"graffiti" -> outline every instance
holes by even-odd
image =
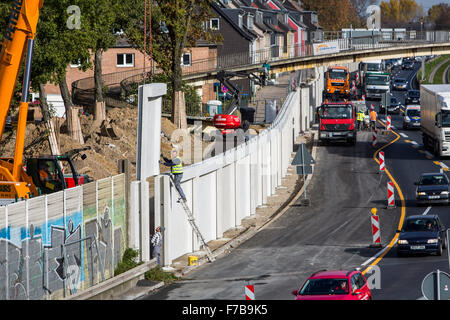
[[[88,287],[96,284],[114,275],[114,268],[120,260],[123,250],[125,208],[119,203],[116,210],[112,210],[110,206],[105,206],[99,213],[95,207],[77,206],[72,203],[72,207],[77,207],[81,210],[68,214],[52,215],[52,219],[39,218],[35,212],[31,213],[25,210],[21,211],[17,210],[5,211],[6,226],[0,229],[0,300],[29,300],[58,299],[72,295]],[[21,225],[21,221],[33,221],[33,223]],[[113,217],[117,218],[115,226]]]

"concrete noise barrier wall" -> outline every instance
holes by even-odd
[[[243,219],[255,213],[257,207],[265,204],[268,196],[275,194],[275,188],[281,185],[281,180],[286,174],[290,164],[295,140],[301,133],[310,130],[314,117],[316,106],[322,102],[323,81],[322,72],[316,70],[316,75],[312,82],[289,93],[275,120],[271,126],[246,142],[221,154],[189,166],[185,167],[181,186],[187,198],[187,203],[206,242],[221,238],[228,229],[240,226]],[[200,245],[188,221],[187,216],[178,200],[178,195],[167,175],[156,176],[155,185],[155,224],[165,226],[163,256],[164,265],[170,265],[174,259],[199,250]]]

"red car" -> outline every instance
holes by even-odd
[[[295,290],[291,293],[296,296],[296,300],[371,300],[372,296],[366,279],[362,273],[358,270],[341,270],[329,271],[323,270],[314,273],[307,279],[300,290]]]

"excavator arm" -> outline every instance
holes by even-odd
[[[10,107],[15,86],[23,60],[26,59],[21,102],[20,101],[19,112],[14,159],[8,159],[4,158],[0,159],[0,198],[7,199],[27,198],[34,194],[38,193],[30,178],[23,170],[23,153],[26,129],[26,125],[28,109],[28,96],[30,85],[31,64],[34,40],[35,38],[40,9],[43,7],[43,0],[14,0],[8,25],[5,33],[0,56],[0,141],[1,139]]]

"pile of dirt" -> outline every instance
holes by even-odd
[[[83,161],[80,156],[75,157],[73,161],[78,172],[82,174],[88,174],[93,180],[97,180],[118,174],[118,159],[129,159],[131,179],[135,179],[136,171],[136,160],[138,113],[137,108],[113,108],[107,110],[107,118],[117,138],[106,136],[99,130],[90,133],[94,120],[92,115],[80,115],[80,122],[85,142],[84,146],[74,141],[65,133],[65,123],[62,124],[58,137],[61,154],[65,153],[78,148],[90,147],[90,149],[80,153],[87,156]],[[45,125],[41,124],[28,124],[27,128],[24,153],[25,158],[51,155],[50,146],[47,139]],[[172,135],[177,128],[169,119],[163,117],[161,121],[161,153],[169,159],[171,151],[174,147],[179,148],[183,145],[181,138],[173,142]],[[0,145],[0,150],[2,157],[13,157],[15,145],[15,132],[3,135]],[[161,165],[159,169],[163,172],[169,171],[167,167]],[[210,142],[202,141],[203,148],[207,147]],[[192,147],[194,136],[190,132],[191,143]],[[191,151],[192,157],[191,164],[195,160]],[[182,155],[184,150],[180,150]]]

